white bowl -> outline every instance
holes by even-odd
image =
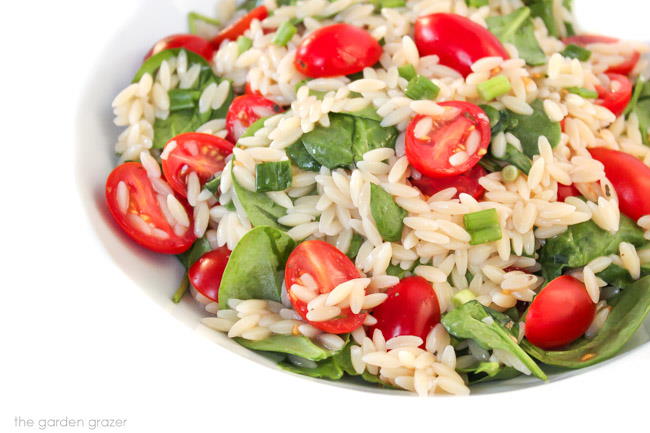
[[[209,341],[215,342],[240,355],[275,369],[275,365],[264,357],[242,347],[222,334],[208,330],[199,325],[199,320],[207,314],[187,295],[179,305],[170,302],[170,298],[182,276],[182,268],[175,257],[156,254],[137,246],[115,225],[107,210],[104,199],[104,180],[117,161],[112,148],[120,130],[112,123],[111,101],[117,93],[129,83],[142,60],[143,56],[154,42],[168,34],[185,32],[185,17],[188,10],[198,10],[208,13],[215,0],[184,1],[180,0],[144,0],[129,18],[118,27],[109,43],[103,49],[104,55],[89,75],[93,79],[85,85],[77,120],[77,182],[83,203],[97,236],[111,257],[123,272],[178,321],[204,334]],[[586,369],[569,371],[556,369],[550,370],[549,382],[555,382],[615,363],[617,359],[626,356],[635,351],[650,340],[650,319],[646,321],[635,336],[614,359]],[[549,386],[536,379],[528,377],[520,377],[509,381],[493,382],[472,388],[472,395],[504,392],[539,386]],[[335,382],[319,381],[358,390],[404,395],[403,392],[386,390],[356,382]],[[156,19],[151,19],[153,10]]]

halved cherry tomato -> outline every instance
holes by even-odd
[[[526,338],[533,344],[545,350],[560,348],[574,341],[583,335],[593,321],[596,311],[596,306],[592,301],[586,289],[585,285],[578,280],[570,276],[561,276],[550,282],[534,299],[526,315],[525,328]]]
[[[208,40],[192,34],[175,34],[167,37],[157,42],[149,51],[144,58],[146,59],[164,50],[176,48],[184,48],[197,54],[205,58],[208,62],[212,61],[214,54],[214,49]]]
[[[646,166],[643,162],[631,155],[620,151],[603,148],[593,148],[589,150],[593,158],[603,163],[606,175],[613,185],[618,196],[620,210],[627,216],[636,221],[642,216],[650,214],[650,168]]]
[[[226,124],[228,132],[228,139],[233,142],[237,141],[250,125],[259,119],[271,116],[285,111],[276,103],[262,96],[253,94],[246,94],[238,97],[234,99],[228,111],[226,118]]]
[[[633,86],[631,82],[626,76],[612,73],[606,73],[610,80],[610,85],[606,88],[602,86],[595,86],[599,96],[599,98],[596,103],[608,109],[618,117],[621,115],[627,106],[632,96]]]
[[[378,42],[366,31],[353,25],[341,23],[323,27],[313,32],[302,41],[298,47],[294,62],[296,69],[303,74],[312,78],[328,77],[342,75],[348,75],[362,71],[366,67],[371,67],[378,61],[382,53],[382,49]]]
[[[362,276],[350,259],[343,253],[335,247],[323,241],[317,240],[302,242],[290,255],[285,266],[285,284],[288,295],[295,310],[306,320],[308,310],[307,303],[298,298],[292,291],[291,287],[295,284],[309,286],[302,279],[304,274],[309,274],[317,284],[319,294],[330,293],[337,285]],[[313,326],[326,332],[337,334],[349,332],[361,326],[367,315],[366,313],[353,314],[349,308],[344,308],[338,317],[327,321],[317,322],[308,321]]]
[[[477,164],[471,169],[465,173],[455,176],[434,178],[425,176],[415,177],[410,177],[410,182],[415,186],[420,189],[423,194],[427,196],[431,196],[442,190],[453,187],[457,189],[457,196],[463,193],[468,194],[479,200],[483,195],[485,191],[483,187],[477,182],[480,178],[487,175],[486,170],[481,165]]]
[[[406,154],[411,165],[424,175],[431,177],[445,177],[454,176],[465,173],[475,166],[486,153],[491,137],[489,118],[482,109],[472,103],[457,101],[449,101],[438,104],[446,108],[445,113],[437,117],[431,116],[433,123],[431,130],[427,132],[425,136],[415,137],[417,124],[428,116],[417,115],[408,125],[406,137]]]
[[[215,250],[209,251],[199,258],[190,268],[188,272],[188,277],[191,284],[199,293],[215,302],[218,302],[218,292],[223,274],[231,253],[226,247],[222,247]]]
[[[162,167],[165,178],[174,191],[183,196],[187,196],[187,177],[191,171],[197,173],[201,186],[216,174],[222,171],[225,165],[225,158],[232,152],[233,146],[230,142],[210,134],[198,133],[184,133],[175,137],[167,143],[166,148],[172,142],[176,143],[173,149],[162,162]]]
[[[182,230],[182,234],[177,234],[164,215],[161,205],[166,206],[166,197],[157,193],[154,189],[145,169],[140,162],[127,162],[116,167],[107,178],[105,193],[107,203],[112,216],[121,228],[133,239],[141,245],[156,252],[168,254],[179,254],[190,248],[196,238],[192,226]],[[127,195],[120,195],[120,185],[123,181],[126,188]],[[186,211],[189,207],[185,203]],[[180,198],[181,203],[185,202]]]
[[[578,197],[582,194],[578,190],[573,184],[566,186],[567,185],[558,184],[557,201],[563,202],[569,197]]]
[[[398,284],[387,291],[388,297],[385,301],[373,310],[373,315],[378,321],[371,331],[375,329],[381,330],[383,335],[386,340],[397,336],[406,335],[420,336],[424,341],[431,329],[440,322],[440,309],[437,296],[431,284],[423,278],[418,276],[413,276],[401,280]]]
[[[577,35],[563,39],[564,44],[572,44],[584,47],[588,47],[588,45],[596,43],[606,43],[606,44],[619,42],[619,40],[615,38],[599,35],[594,35],[587,34],[583,35]],[[626,60],[619,64],[610,67],[606,72],[611,73],[615,73],[625,75],[629,75],[635,68],[640,58],[640,54],[638,51],[634,51]]]
[[[249,82],[248,81],[245,85],[245,92],[243,92],[247,95],[261,95],[261,92],[257,90],[253,90]]]
[[[247,30],[248,30],[251,24],[254,19],[261,21],[268,17],[268,9],[264,6],[258,6],[250,11],[249,13],[221,31],[221,32],[210,41],[217,50],[224,40],[229,40],[234,41]]]
[[[430,15],[419,17],[415,23],[414,37],[420,56],[437,55],[440,59],[440,64],[447,66],[466,76],[471,73],[471,65],[480,59],[486,57],[501,57],[509,60],[509,55],[497,37],[480,25],[460,15],[448,13],[435,13]]]

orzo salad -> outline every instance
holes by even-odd
[[[177,303],[186,294],[205,307],[204,324],[254,351],[263,352],[287,371],[328,380],[357,380],[425,395],[468,394],[474,384],[528,375],[547,381],[548,366],[579,369],[613,357],[636,332],[650,308],[650,86],[641,75],[648,46],[581,32],[573,19],[571,0],[284,0],[220,1],[214,17],[189,14],[190,33],[168,36],[153,45],[131,83],[113,101],[115,124],[124,128],[115,145],[120,162],[106,181],[106,200],[116,223],[136,242],[154,252],[177,255],[186,272],[172,300]]]

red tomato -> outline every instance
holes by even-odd
[[[569,197],[577,197],[582,195],[578,190],[573,184],[568,186],[560,184],[558,184],[557,202],[563,202]]]
[[[261,92],[257,90],[253,90],[250,84],[250,83],[247,82],[245,85],[245,94],[250,95],[261,95]]]
[[[616,43],[620,41],[615,38],[605,36],[584,34],[586,35],[578,35],[563,39],[564,44],[572,44],[584,47],[588,47],[588,45],[596,43]],[[605,72],[629,75],[634,70],[640,58],[640,53],[636,50],[628,59],[617,65],[611,67]]]
[[[180,235],[176,234],[173,227],[168,222],[161,208],[161,202],[166,206],[165,197],[157,194],[153,187],[145,169],[139,162],[127,162],[116,167],[107,178],[105,193],[107,203],[112,216],[121,228],[133,239],[141,245],[156,252],[168,254],[179,254],[190,248],[196,238],[191,225]],[[125,210],[121,206],[121,201],[119,195],[119,185],[122,181],[125,185],[128,192],[126,198],[128,202]]]
[[[223,170],[225,163],[225,158],[232,152],[233,146],[230,142],[210,134],[198,133],[184,133],[173,138],[167,143],[166,147],[175,141],[176,145],[166,158],[162,160],[162,167],[165,178],[174,191],[183,196],[187,196],[187,187],[186,178],[192,170],[197,174],[202,185],[216,174]]]
[[[292,284],[308,285],[302,282],[303,274],[309,274],[317,282],[319,294],[330,293],[337,285],[362,276],[350,259],[335,247],[323,241],[317,240],[302,242],[290,255],[287,261],[285,271],[285,284],[288,295],[295,310],[306,320],[307,311],[307,303],[299,299],[291,290]],[[327,321],[317,322],[307,321],[312,325],[323,331],[336,334],[347,333],[361,326],[367,315],[367,313],[353,314],[349,308],[345,308],[338,317]]]
[[[486,153],[491,138],[490,123],[489,119],[483,110],[474,104],[458,101],[449,101],[438,104],[447,108],[442,116],[432,117],[433,125],[430,131],[424,137],[416,137],[415,132],[417,124],[428,116],[417,115],[408,125],[406,137],[406,154],[411,165],[424,175],[431,177],[445,177],[454,176],[465,173],[475,166]],[[465,154],[465,159],[457,159],[461,151]]]
[[[612,73],[606,73],[610,80],[610,84],[608,88],[600,86],[596,86],[596,89],[599,95],[599,98],[596,103],[608,109],[618,117],[621,115],[627,106],[632,96],[633,86],[631,82],[626,76]]]
[[[431,329],[440,322],[440,309],[437,296],[431,284],[423,278],[418,276],[413,276],[401,280],[398,284],[387,291],[388,297],[385,301],[373,310],[373,315],[378,321],[371,331],[375,329],[381,330],[386,341],[396,336],[409,335],[420,336],[424,341]]]
[[[620,151],[603,148],[594,148],[589,150],[593,158],[604,164],[606,176],[610,180],[614,187],[618,196],[620,210],[627,216],[636,221],[642,216],[650,214],[650,168],[633,156]]]
[[[353,25],[340,23],[320,28],[309,35],[299,45],[294,62],[296,69],[303,74],[312,78],[328,77],[342,75],[348,75],[362,71],[366,67],[371,67],[378,61],[382,53],[382,49],[378,42],[366,31]]]
[[[483,27],[466,18],[456,14],[446,13],[437,13],[420,17],[415,22],[414,37],[420,56],[437,55],[440,59],[440,64],[447,66],[456,70],[464,76],[471,74],[471,65],[482,58],[495,56],[508,59],[509,55],[497,37]]]
[[[210,41],[213,46],[218,49],[221,44],[224,40],[229,40],[234,41],[247,30],[248,30],[253,20],[256,19],[260,21],[264,20],[268,15],[268,9],[264,6],[258,6],[250,11],[249,13],[221,31],[221,32]]]
[[[226,118],[226,124],[228,132],[228,139],[235,143],[249,126],[259,119],[271,116],[284,111],[278,104],[262,96],[253,94],[246,94],[238,97],[234,99],[228,111]]]
[[[483,187],[477,182],[480,178],[487,175],[486,170],[481,165],[477,164],[470,170],[460,175],[441,178],[434,178],[423,176],[418,178],[412,177],[410,180],[412,184],[421,190],[424,195],[431,196],[438,192],[448,188],[455,187],[457,190],[457,196],[463,193],[468,194],[479,200],[483,195],[485,191]]]
[[[550,282],[534,299],[526,315],[525,328],[526,338],[533,344],[543,349],[547,350],[560,348],[576,340],[584,334],[593,320],[596,312],[596,307],[587,292],[585,285],[575,278],[568,276],[561,276]]]
[[[210,42],[198,36],[190,34],[175,34],[167,37],[157,42],[149,51],[145,56],[145,60],[150,57],[164,50],[176,48],[184,48],[197,54],[205,58],[208,62],[212,61],[214,54],[214,49]]]
[[[218,302],[218,292],[223,274],[229,259],[231,251],[224,246],[215,250],[207,252],[196,261],[190,268],[188,272],[188,278],[192,285],[199,293],[215,302]]]

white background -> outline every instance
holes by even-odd
[[[74,116],[80,91],[79,82],[96,59],[105,34],[109,34],[138,1],[5,1],[0,5],[0,126],[0,220],[1,282],[0,313],[0,432],[27,432],[39,429],[14,428],[14,417],[127,418],[126,428],[97,431],[137,432],[267,431],[405,431],[411,427],[431,431],[593,431],[647,430],[647,394],[650,357],[647,350],[575,378],[521,392],[465,399],[420,399],[346,391],[266,369],[213,344],[172,318],[120,272],[100,247],[79,204],[74,183]],[[582,22],[604,33],[648,40],[648,7],[643,1],[583,1],[579,3]],[[56,432],[89,430],[49,429]]]

